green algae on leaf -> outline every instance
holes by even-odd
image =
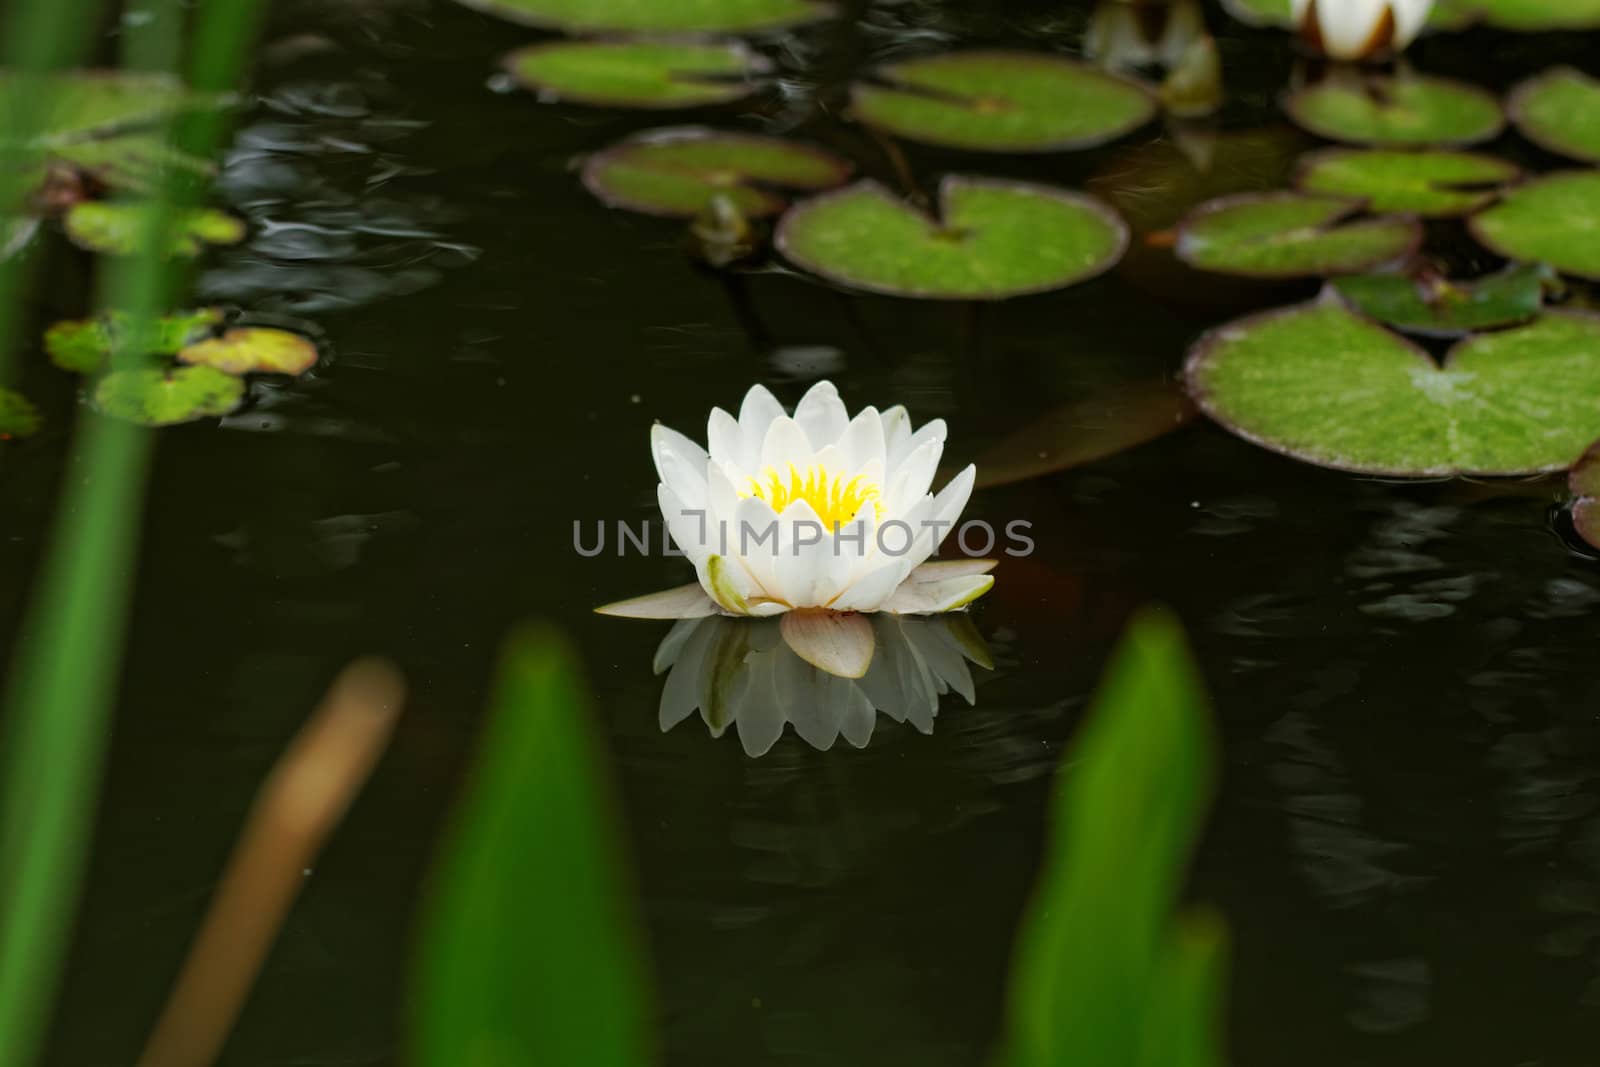
[[[1453,347],[1442,366],[1411,342],[1335,302],[1323,301],[1260,314],[1229,324],[1203,337],[1187,356],[1186,373],[1189,391],[1204,412],[1240,437],[1303,461],[1341,470],[1391,476],[1517,475],[1566,469],[1600,433],[1600,316],[1552,310],[1526,326],[1470,337]]]
[[[1127,245],[1127,227],[1109,207],[1089,197],[1057,188],[991,179],[949,176],[940,184],[938,219],[919,212],[872,180],[802,202],[783,217],[775,238],[778,249],[794,263],[825,278],[855,289],[917,298],[993,300],[1061,288],[1105,272],[1119,260]]]
[[[827,18],[833,14],[831,6],[811,0],[458,0],[465,5],[521,24],[573,32],[608,32],[638,34],[742,33],[777,29]]]
[[[143,202],[85,201],[71,206],[64,219],[64,231],[74,243],[90,251],[116,255],[132,255],[146,235],[149,206]],[[246,230],[243,221],[225,212],[207,208],[183,210],[174,220],[168,237],[170,257],[191,257],[197,255],[205,245],[229,245],[243,240]]]
[[[868,125],[908,139],[939,146],[990,152],[1035,152],[1095,147],[1148,123],[1158,109],[1154,94],[1139,84],[1076,61],[1041,53],[987,50],[961,52],[905,61],[877,68],[874,81],[857,83],[852,90],[852,115]]]
[[[1415,219],[1391,217],[1351,220],[1360,207],[1346,199],[1290,193],[1269,193],[1220,198],[1200,206],[1179,225],[1176,253],[1182,261],[1202,270],[1260,278],[1287,278],[1358,272],[1409,257],[1421,243],[1423,231]]]
[[[101,370],[117,343],[130,347],[130,355],[167,355],[210,333],[223,319],[223,312],[215,307],[165,315],[151,323],[149,335],[142,339],[124,337],[130,327],[130,318],[124,313],[116,312],[91,319],[62,321],[54,324],[45,333],[44,340],[47,353],[52,362],[62,369],[82,374],[94,373]]]
[[[232,375],[263,373],[297,376],[310,369],[318,359],[317,346],[306,337],[284,330],[266,327],[241,327],[228,330],[221,335],[182,347],[177,353],[178,362],[211,367]]]
[[[1304,156],[1296,183],[1303,192],[1360,199],[1371,212],[1413,214],[1429,217],[1447,217],[1467,214],[1491,204],[1499,188],[1522,174],[1516,165],[1495,157],[1479,154],[1444,151],[1366,150],[1333,148]]]
[[[1474,236],[1489,249],[1510,259],[1545,262],[1565,274],[1600,280],[1600,170],[1554,172],[1509,190],[1497,205],[1473,217],[1468,224]]]
[[[1440,276],[1393,273],[1368,274],[1337,279],[1330,284],[1337,295],[1355,310],[1403,331],[1430,336],[1457,336],[1474,331],[1500,328],[1529,321],[1539,314],[1544,305],[1547,290],[1558,281],[1550,269],[1541,265],[1524,263],[1475,281],[1455,281]]]
[[[521,84],[551,98],[599,106],[647,108],[686,108],[738,100],[759,88],[757,77],[771,70],[768,61],[739,42],[674,42],[631,40],[587,40],[535,45],[512,53],[504,59],[505,69]]]
[[[0,388],[0,440],[28,437],[36,433],[42,422],[41,416],[33,404],[20,394],[8,389]]]
[[[93,393],[93,404],[102,413],[146,426],[165,426],[225,415],[234,410],[243,399],[246,384],[240,379],[210,367],[199,366],[173,369],[145,368],[115,371],[100,379]]]
[[[1335,78],[1301,89],[1284,99],[1284,109],[1295,122],[1311,132],[1329,139],[1357,144],[1410,147],[1471,144],[1494,138],[1504,127],[1504,115],[1494,95],[1467,83],[1431,77],[1430,76]]]
[[[850,175],[850,164],[818,148],[795,142],[746,134],[724,133],[701,127],[678,127],[648,131],[627,139],[590,157],[583,170],[583,184],[605,204],[648,214],[692,218],[703,214],[719,196],[727,199],[742,215],[750,218],[777,214],[788,204],[782,190],[819,191],[842,183]]]
[[[1559,67],[1547,71],[1518,85],[1508,99],[1507,109],[1513,123],[1525,137],[1552,152],[1585,162],[1600,163],[1600,80],[1570,67]]]

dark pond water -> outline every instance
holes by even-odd
[[[1030,418],[1120,378],[1173,374],[1199,330],[1300,292],[1200,281],[1146,254],[1090,285],[983,309],[847,295],[781,272],[724,282],[689,263],[677,225],[605,209],[578,186],[572,160],[656,121],[493,91],[494,59],[533,34],[444,2],[279,3],[220,196],[253,223],[249,243],[206,261],[202,298],[317,323],[333,355],[315,374],[222,421],[164,432],[153,482],[127,663],[88,890],[48,1059],[58,1065],[130,1063],[174,973],[259,779],[337,667],[361,651],[393,655],[415,690],[392,751],[312,877],[227,1052],[229,1065],[384,1064],[399,1060],[405,965],[421,880],[479,724],[497,642],[519,619],[554,619],[580,644],[627,817],[671,1064],[981,1064],[996,1031],[1011,934],[1039,855],[1046,788],[1118,630],[1139,604],[1167,602],[1190,629],[1224,737],[1223,789],[1195,868],[1193,895],[1224,910],[1237,943],[1229,1022],[1237,1065],[1592,1065],[1600,1006],[1600,563],[1570,547],[1556,516],[1557,482],[1396,484],[1316,470],[1255,448],[1203,423],[1102,463],[974,496],[972,517],[1033,522],[1037,555],[1005,564],[974,617],[998,664],[979,675],[976,706],[948,697],[930,735],[881,718],[868,747],[817,751],[790,732],[759,761],[693,719],[661,734],[650,658],[667,625],[595,618],[591,605],[685,581],[682,560],[576,557],[572,521],[643,520],[655,509],[647,430],[656,419],[698,435],[707,411],[763,380],[791,403],[814,377],[832,376],[850,404],[905,402],[918,418],[947,417],[961,464]],[[1085,5],[881,3],[779,42],[783,92],[706,118],[725,127],[803,132],[892,182],[883,152],[837,114],[841,87],[873,58],[965,42],[1077,48]],[[51,431],[6,453],[0,476],[0,636],[9,640],[40,552],[65,452],[71,383],[35,357],[26,386],[50,405]],[[1163,194],[1179,154],[1155,125],[1107,149],[1023,161],[911,151],[919,179],[954,169]],[[1284,38],[1230,26],[1213,10],[1230,84],[1225,126],[1302,147],[1273,112],[1293,56]],[[1503,84],[1554,61],[1593,59],[1596,39],[1474,35],[1422,42],[1419,65]],[[86,265],[61,250],[39,295],[38,322],[84,308]],[[1222,164],[1223,188],[1264,184],[1251,170]]]

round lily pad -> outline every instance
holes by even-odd
[[[296,376],[310,369],[318,359],[317,346],[306,337],[288,331],[265,327],[242,327],[228,330],[220,336],[185,346],[178,351],[177,358],[182,363],[211,367],[229,374],[266,373]]]
[[[72,206],[64,218],[65,233],[74,243],[91,251],[117,255],[127,255],[136,252],[146,233],[149,205],[141,202],[104,201],[84,201]],[[233,245],[245,238],[246,228],[242,220],[219,210],[200,208],[178,212],[169,234],[169,255],[187,257],[197,255],[204,245]]]
[[[1284,109],[1295,122],[1313,133],[1335,140],[1358,144],[1397,146],[1467,145],[1494,138],[1504,127],[1504,117],[1496,97],[1474,85],[1440,78],[1411,76],[1331,79],[1303,89],[1285,98]]]
[[[915,210],[875,181],[864,181],[799,204],[782,218],[775,239],[778,249],[794,263],[826,278],[857,289],[918,298],[996,300],[1064,287],[1107,271],[1126,251],[1127,227],[1109,207],[1089,197],[1056,188],[990,179],[949,176],[940,184],[938,219]]]
[[[0,440],[27,437],[36,433],[42,423],[42,419],[33,404],[20,394],[8,389],[0,388]]]
[[[747,218],[779,213],[788,203],[781,190],[817,191],[843,183],[850,175],[850,164],[814,146],[779,139],[718,132],[698,126],[653,130],[628,139],[591,157],[582,171],[585,187],[606,204],[649,214],[691,218],[701,215],[717,197],[727,198]]]
[[[906,61],[877,69],[874,82],[857,83],[852,90],[852,114],[860,121],[904,138],[940,146],[990,152],[1033,152],[1084,148],[1108,142],[1147,123],[1158,109],[1154,94],[1139,84],[1069,59],[1040,53],[988,50],[961,52]]]
[[[241,379],[210,367],[200,366],[173,369],[145,368],[115,371],[100,380],[93,393],[94,406],[105,414],[147,426],[165,426],[228,414],[238,406],[244,396],[245,384]]]
[[[648,108],[680,108],[716,104],[745,97],[760,87],[756,77],[771,69],[767,60],[737,42],[713,43],[607,40],[562,42],[534,46],[511,53],[504,61],[505,69],[521,84],[553,98],[600,106]]]
[[[1348,471],[1395,476],[1511,475],[1566,469],[1600,433],[1600,316],[1550,311],[1527,326],[1467,338],[1452,349],[1442,366],[1413,343],[1333,302],[1319,302],[1256,315],[1211,332],[1192,349],[1185,366],[1190,393],[1205,413],[1235,433],[1268,448],[1314,464]]]
[[[1527,32],[1545,32],[1563,30],[1582,30],[1600,28],[1600,0],[1474,0],[1485,20],[1498,28]]]
[[[1515,88],[1508,101],[1508,111],[1514,124],[1528,139],[1553,152],[1587,162],[1600,163],[1600,81],[1570,67],[1554,68],[1525,82]]]
[[[1361,199],[1372,212],[1416,214],[1433,218],[1466,215],[1491,203],[1498,188],[1517,178],[1522,171],[1512,163],[1492,156],[1437,150],[1429,151],[1329,149],[1305,156],[1297,180],[1298,187],[1304,192]]]
[[[1510,259],[1545,262],[1566,274],[1600,280],[1600,170],[1558,172],[1510,189],[1498,204],[1468,221],[1474,235],[1483,245]]]
[[[829,5],[808,0],[613,0],[460,0],[465,5],[518,23],[573,32],[663,33],[746,32],[781,28],[829,17],[834,11]]]
[[[1351,219],[1360,206],[1346,199],[1290,193],[1270,193],[1226,197],[1201,205],[1180,224],[1175,252],[1182,261],[1202,270],[1260,278],[1287,278],[1358,272],[1408,257],[1422,243],[1421,225],[1414,219],[1392,217]]]
[[[1368,274],[1337,279],[1331,283],[1334,290],[1353,309],[1396,328],[1412,333],[1435,336],[1457,336],[1473,331],[1495,329],[1526,322],[1538,315],[1544,305],[1547,288],[1555,282],[1552,271],[1541,265],[1524,263],[1475,281],[1456,281],[1433,275],[1418,276],[1395,273]]]
[[[52,362],[62,369],[82,374],[99,371],[118,343],[132,346],[134,355],[170,354],[187,344],[209,334],[223,319],[222,310],[215,308],[204,308],[161,317],[151,324],[149,333],[143,340],[126,337],[131,325],[129,315],[117,312],[91,319],[62,321],[50,326],[44,337],[46,350]]]
[[[1575,529],[1591,546],[1600,549],[1600,443],[1586,451],[1572,469],[1569,478],[1569,488],[1576,498],[1572,506],[1572,517]]]

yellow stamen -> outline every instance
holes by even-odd
[[[791,463],[786,476],[773,467],[763,468],[759,475],[751,478],[749,488],[740,494],[744,497],[757,497],[766,501],[780,515],[787,506],[797,500],[805,500],[816,513],[826,529],[831,531],[849,524],[870,504],[875,519],[882,520],[881,488],[860,474],[848,480],[815,464],[802,472]]]

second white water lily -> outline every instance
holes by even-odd
[[[1295,22],[1310,41],[1332,58],[1347,60],[1361,59],[1381,52],[1403,50],[1420,34],[1428,19],[1435,0],[1292,0],[1292,11]]]

